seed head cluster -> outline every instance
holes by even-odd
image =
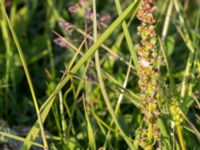
[[[182,117],[180,108],[178,102],[175,100],[173,100],[171,104],[170,110],[173,117],[173,121],[175,126],[177,126],[181,125],[182,121],[183,123],[183,118]]]
[[[147,136],[146,137],[144,136],[142,140],[147,142],[145,143],[151,143],[157,141],[160,135],[160,132],[158,127],[156,123],[156,119],[160,113],[158,107],[158,101],[159,97],[158,90],[158,77],[159,79],[158,67],[157,62],[158,64],[157,42],[157,36],[155,27],[156,19],[156,12],[157,8],[155,5],[156,0],[141,0],[141,7],[138,12],[137,14],[137,18],[141,21],[141,25],[137,28],[139,37],[140,36],[141,40],[140,44],[138,46],[139,68],[139,85],[141,92],[141,108],[143,115],[144,113],[144,118],[147,125],[148,126],[148,130],[143,129],[143,134]]]

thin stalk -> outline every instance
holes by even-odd
[[[128,139],[133,142],[131,138],[127,136],[122,134],[122,133],[117,130],[116,130],[111,127],[109,127],[111,126],[107,124],[100,118],[92,111],[91,112],[92,114],[98,122],[99,122],[110,131],[111,131],[116,134],[118,134],[123,137]]]
[[[94,132],[92,128],[92,126],[89,119],[87,112],[86,106],[85,102],[86,103],[84,96],[83,94],[83,102],[85,114],[85,116],[87,124],[87,130],[89,142],[90,149],[92,150],[96,150],[97,148],[96,149],[95,137]]]
[[[128,68],[125,80],[123,84],[123,87],[124,89],[122,89],[117,101],[117,104],[115,108],[115,113],[117,116],[120,110],[120,105],[124,95],[124,90],[126,88],[128,81],[130,73],[131,66],[130,68],[131,64],[131,60],[132,60],[131,58],[129,64],[130,62],[130,64]],[[108,139],[110,135],[110,131],[111,133],[110,129],[106,135],[106,139],[104,143],[105,143],[104,146],[105,148],[107,143],[108,145]],[[110,125],[111,126],[112,126],[114,122],[112,118]]]
[[[176,89],[176,86],[173,79],[170,66],[169,63],[169,61],[167,55],[166,49],[163,42],[159,36],[158,39],[160,44],[160,48],[162,52],[165,62],[165,66],[166,65],[169,78],[170,83],[170,87],[171,93],[177,94],[178,93]]]
[[[5,85],[10,85],[9,84],[10,76],[10,72],[9,74],[11,67],[11,59],[12,55],[11,46],[10,47],[11,42],[10,40],[7,26],[6,21],[5,15],[2,15],[1,25],[2,33],[2,37],[4,41],[5,45],[6,53],[6,64],[5,79]],[[5,89],[5,102],[4,106],[2,103],[1,106],[3,106],[5,110],[9,110],[6,108],[10,105],[7,104],[9,100],[8,98],[9,86],[7,86]]]
[[[189,0],[185,0],[184,5],[184,11],[188,11],[187,10],[189,6],[189,2],[191,2]]]
[[[116,42],[112,45],[111,49],[115,52],[117,52],[119,47],[120,47],[124,39],[125,36],[123,31],[117,38]],[[131,17],[130,18],[129,22],[127,24],[128,29],[130,26],[131,24],[132,26],[132,22],[135,17],[137,12],[133,12]]]
[[[87,34],[86,36],[78,48],[77,48],[73,45],[72,45],[75,50],[75,53],[73,57],[70,61],[68,66],[67,66],[66,70],[63,75],[63,76],[68,72],[66,71],[70,71],[75,62],[76,58],[77,58],[79,53],[80,53],[82,48],[84,44],[88,38]],[[68,127],[66,135],[67,136],[69,135],[71,127],[73,124],[72,125],[73,118],[75,111],[76,101],[77,103],[76,99],[77,99],[80,92],[80,88],[79,87],[81,86],[78,86],[78,90],[76,90],[77,94],[76,92],[74,98],[75,100],[72,105],[72,109],[70,110],[72,110],[69,116],[70,116],[70,121],[69,119]],[[65,98],[67,95],[73,88],[74,87],[73,84],[70,84],[70,86],[66,92],[65,93]],[[86,69],[85,69],[84,73],[83,73],[85,77],[86,72]],[[88,68],[89,64],[89,61],[86,66],[88,66],[86,67],[87,69]],[[82,82],[78,85],[82,85],[83,81],[80,81]]]
[[[185,115],[181,110],[181,113],[183,117],[186,121],[191,127],[194,131],[195,134],[199,141],[200,141],[200,133],[196,127],[194,125]]]
[[[176,26],[177,28],[177,29],[184,40],[187,46],[191,52],[195,52],[195,50],[193,46],[192,41],[188,32],[188,29],[186,27],[186,23],[184,18],[182,14],[181,16],[181,10],[180,6],[181,7],[179,2],[178,0],[174,0],[174,4],[176,11],[177,11],[180,23],[182,26],[183,28],[184,26],[183,31],[182,31],[180,27]]]
[[[182,37],[190,51],[189,57],[187,62],[185,71],[184,78],[182,82],[181,97],[184,98],[185,96],[187,84],[188,77],[190,74],[190,70],[192,69],[194,54],[195,56],[195,47],[194,49],[193,44],[191,40],[187,29],[185,28],[184,28],[182,32],[180,28],[180,27],[177,26],[177,28]],[[179,15],[179,20],[182,26],[184,27],[186,26],[186,24],[184,18],[181,14],[180,11],[180,7],[181,7],[179,2],[178,0],[174,0],[174,3],[176,10]],[[186,148],[183,138],[181,126],[178,126],[177,128],[178,136],[180,143],[182,149],[185,150],[186,150]]]
[[[186,147],[185,146],[183,137],[182,133],[181,129],[182,130],[181,126],[177,126],[177,131],[179,140],[181,147],[182,150],[186,150]]]
[[[21,142],[25,142],[26,140],[25,138],[18,136],[16,136],[16,135],[4,132],[1,132],[0,130],[1,139],[3,137],[4,138],[5,137],[16,140]],[[35,146],[42,148],[43,148],[43,145],[40,144],[32,141],[27,141],[28,142]]]
[[[124,58],[120,56],[115,52],[114,48],[111,48],[111,49],[107,46],[104,44],[102,44],[101,47],[107,51],[112,55],[118,59],[123,62],[128,66],[129,64],[129,62],[124,59]],[[78,32],[83,35],[84,35],[84,36],[88,34],[77,27],[73,25],[73,26],[77,31]],[[94,38],[92,36],[88,35],[88,37],[90,40],[94,40]],[[132,69],[136,69],[135,68],[132,64],[131,67]]]
[[[72,73],[76,73],[79,68],[86,62],[87,62],[88,58],[90,58],[92,55],[103,43],[111,34],[115,29],[115,28],[119,26],[125,18],[129,15],[131,11],[133,11],[136,6],[138,5],[138,1],[134,1],[136,2],[132,4],[127,8],[126,9],[121,16],[116,19],[108,28],[98,39],[87,51],[84,55],[84,56],[79,59],[79,60],[74,66],[71,70]],[[63,78],[62,78],[55,89],[50,96],[49,96],[41,107],[40,110],[42,111],[42,115],[44,121],[45,120],[55,99],[55,97],[58,93],[66,84],[71,78],[70,75],[68,75]],[[39,132],[38,128],[36,128],[36,124],[38,124],[39,120],[37,120],[34,126],[29,133],[26,139],[34,138],[34,139],[36,138],[36,134],[34,134]],[[30,147],[31,145],[26,143],[21,147]],[[115,113],[109,112],[113,114]]]
[[[124,90],[122,89],[117,101],[117,104],[115,110],[115,114],[117,115],[119,113],[120,109],[120,105],[122,101],[124,94]],[[131,63],[131,59],[129,63],[130,63],[130,64],[127,71],[125,80],[123,84],[123,88],[125,89],[128,83],[129,75],[130,75]]]
[[[194,54],[193,52],[190,52],[189,57],[187,61],[187,63],[185,71],[184,78],[182,84],[181,95],[182,99],[185,95],[186,91],[186,87],[189,87],[187,85],[188,77],[190,76],[190,72],[192,68],[193,64]]]
[[[36,97],[33,86],[29,71],[26,63],[25,58],[24,56],[20,45],[15,32],[13,29],[12,25],[11,25],[5,9],[3,4],[2,0],[0,0],[1,5],[3,13],[5,16],[10,29],[12,35],[14,40],[20,57],[25,73],[29,86],[33,100],[33,101],[37,115],[38,119],[39,119],[39,123],[41,131],[42,138],[44,146],[44,149],[47,150],[48,150],[48,146],[45,134],[45,132],[41,117],[39,108]]]
[[[97,32],[97,25],[96,10],[96,0],[93,0],[93,38],[94,44],[96,42],[98,33]],[[99,69],[100,68],[99,53],[98,48],[95,53],[95,59],[96,69]],[[98,78],[99,79],[101,77],[101,73],[97,70]],[[100,77],[99,76],[100,74]]]
[[[122,134],[125,135],[125,134],[121,127],[119,123],[112,107],[109,100],[106,89],[103,79],[103,77],[101,71],[99,56],[99,54],[98,50],[96,50],[95,55],[96,69],[99,82],[101,90],[103,96],[108,109],[111,114],[111,115],[113,119],[116,124],[117,127]],[[96,42],[97,38],[97,27],[96,12],[95,13],[94,11],[96,11],[96,0],[93,0],[93,30],[94,32],[93,34],[94,38],[94,42]],[[127,142],[127,143],[129,146],[131,150],[135,148],[134,147],[132,143],[126,138],[123,139]]]
[[[167,14],[166,15],[164,24],[162,32],[162,40],[164,40],[166,38],[169,27],[171,15],[173,10],[173,4],[174,6],[173,0],[169,0],[169,5],[167,10]]]
[[[64,109],[63,104],[64,106],[63,100],[63,96],[61,90],[59,93],[59,101],[60,105],[59,103],[60,109],[61,121],[62,135],[62,139],[64,144],[66,144],[67,143],[66,138],[66,132],[67,134],[66,130],[67,131],[66,121],[65,120]]]
[[[55,120],[55,124],[58,132],[58,136],[62,137],[62,131],[60,123],[60,118],[59,109],[58,111],[57,103],[54,103],[52,107],[52,112]]]
[[[47,43],[49,54],[50,64],[51,72],[52,80],[55,80],[56,74],[55,68],[55,64],[54,60],[52,47],[51,44],[49,37],[48,36]]]
[[[130,34],[128,29],[128,25],[127,25],[126,21],[123,21],[122,24],[122,26],[126,40],[127,44],[133,60],[137,73],[139,68],[138,69],[139,64],[138,66],[138,60],[135,48],[134,48]],[[119,0],[115,0],[115,4],[119,15],[123,14],[122,13],[122,10]],[[139,9],[139,4],[138,7]]]

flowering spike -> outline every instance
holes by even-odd
[[[138,34],[141,38],[141,42],[138,46],[139,68],[139,85],[141,92],[141,110],[144,115],[144,119],[148,128],[149,129],[143,129],[144,132],[143,132],[140,144],[145,149],[151,149],[153,148],[153,144],[157,142],[160,136],[160,132],[158,127],[156,123],[157,117],[158,117],[160,113],[158,107],[158,100],[159,96],[158,91],[158,80],[159,76],[157,64],[158,60],[157,47],[156,42],[157,44],[157,36],[155,28],[156,18],[155,11],[156,13],[157,8],[155,5],[156,0],[141,0],[141,7],[138,12],[137,14],[137,18],[141,21],[141,25],[137,28],[138,32]]]

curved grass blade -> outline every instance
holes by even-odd
[[[4,16],[5,16],[9,27],[15,43],[21,60],[25,73],[28,83],[31,93],[33,101],[37,115],[38,119],[39,119],[39,123],[41,131],[42,138],[44,146],[44,149],[48,149],[47,141],[46,139],[45,132],[41,117],[39,107],[37,101],[36,95],[35,94],[34,89],[30,75],[26,62],[24,55],[18,40],[17,37],[17,36],[11,24],[7,14],[4,6],[2,0],[0,0],[1,8]]]
[[[76,64],[71,70],[72,73],[76,73],[77,71],[92,55],[101,45],[123,21],[130,13],[131,11],[137,7],[138,3],[138,1],[134,2],[136,3],[133,3],[119,16],[108,28],[99,38],[87,51]],[[42,121],[46,121],[45,120],[54,101],[55,97],[58,93],[69,80],[72,77],[68,75],[63,79],[61,80],[57,86],[54,91],[48,98],[43,105],[42,105],[40,110],[42,111],[41,113]],[[38,127],[37,129],[39,119],[37,120],[31,131],[28,135],[27,138],[28,139],[35,139],[36,137],[35,133],[40,131],[39,130]],[[24,143],[23,147],[27,147],[28,146],[30,148],[31,145],[27,145],[27,142],[26,144]]]
[[[41,113],[42,121],[44,122],[51,108],[51,107],[53,104],[55,97],[55,95],[52,100],[53,101],[48,102],[47,100],[42,106],[41,109]],[[36,137],[39,131],[38,124],[38,119],[37,121],[32,128],[26,138],[26,139],[30,140],[34,140]],[[76,52],[69,63],[68,70],[70,70],[78,55],[78,54],[82,47],[84,43],[87,38],[88,37],[86,37],[80,46],[77,50]],[[31,146],[31,144],[25,142],[21,147],[20,149],[23,150],[29,149]],[[61,80],[61,82],[63,78],[64,78],[65,72]],[[70,86],[68,90],[72,87]],[[60,91],[59,89],[58,93]],[[44,109],[45,107],[45,111]]]
[[[128,26],[125,20],[122,24],[122,26],[124,33],[127,44],[133,60],[137,73],[138,71],[138,60],[135,48],[134,47],[132,42],[130,32],[129,34]],[[115,0],[115,4],[119,15],[121,15],[122,11],[122,10],[119,0]],[[138,9],[137,7],[136,11]]]

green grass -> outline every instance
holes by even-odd
[[[67,9],[78,1],[60,1],[48,0],[44,1],[30,0],[18,0],[8,1],[0,0],[0,87],[0,150],[7,145],[13,149],[27,150],[31,148],[40,149],[100,149],[141,149],[137,140],[141,140],[137,129],[145,125],[140,108],[140,92],[138,84],[138,72],[139,60],[137,56],[137,45],[140,40],[136,30],[140,23],[135,16],[140,6],[140,0],[109,1],[105,0],[99,1],[95,0],[89,1],[76,13],[70,13]],[[199,149],[200,137],[200,116],[199,112],[200,106],[199,102],[200,98],[200,51],[200,3],[196,0],[187,3],[187,0],[168,0],[166,1],[158,1],[158,23],[156,24],[158,37],[157,43],[160,57],[159,70],[161,75],[159,81],[161,85],[160,92],[161,96],[159,107],[161,114],[158,120],[158,124],[162,135],[160,141],[164,150]],[[177,102],[183,122],[179,125],[173,126],[173,120],[176,115],[171,110],[173,101]],[[72,32],[58,26],[61,19],[71,24]],[[90,19],[86,18],[83,8],[90,7],[93,11]],[[60,38],[65,46],[61,47],[53,42],[56,38]],[[108,13],[112,19],[108,22],[101,17]]]

